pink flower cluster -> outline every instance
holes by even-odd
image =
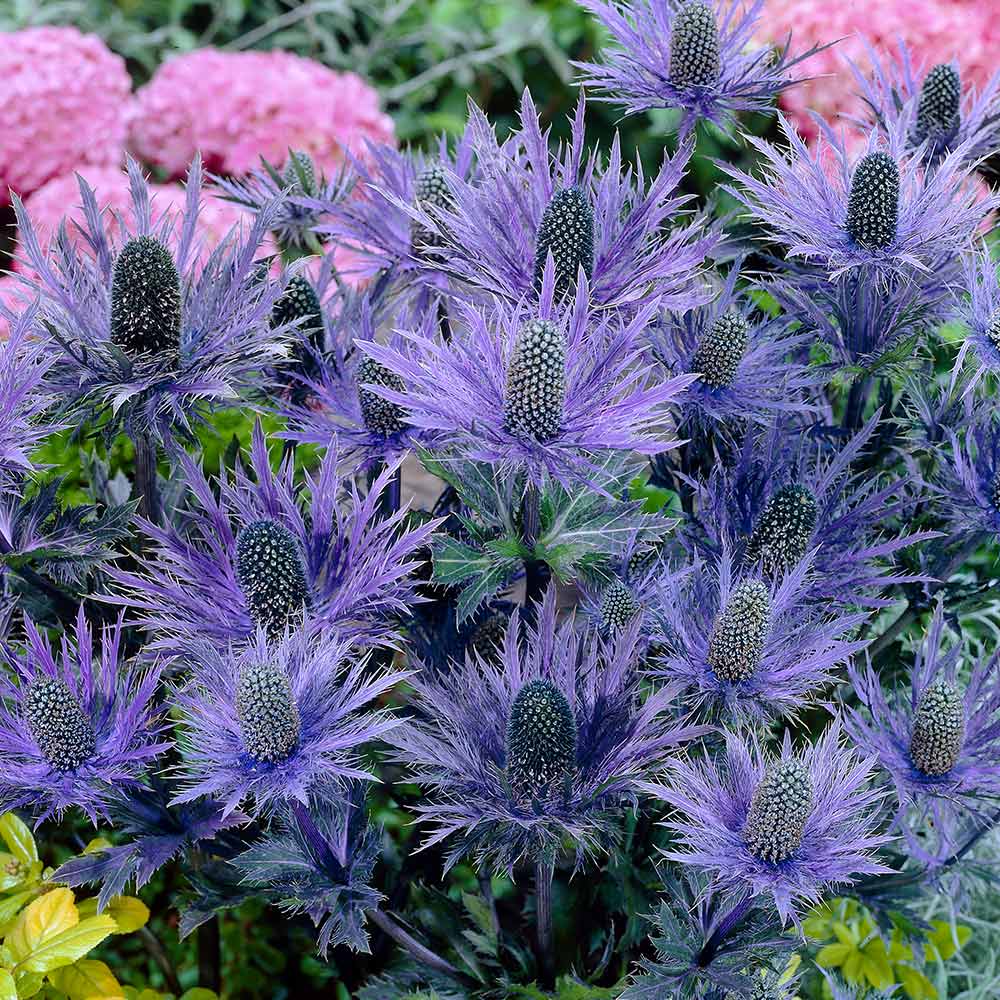
[[[174,177],[182,175],[196,150],[201,150],[207,169],[219,173],[242,174],[259,165],[261,155],[277,165],[284,164],[289,148],[306,151],[327,172],[343,161],[345,151],[364,152],[365,141],[392,142],[394,134],[391,119],[380,110],[376,92],[354,73],[337,73],[312,60],[281,51],[228,53],[204,48],[164,62],[151,81],[137,92],[129,142],[134,152],[144,161],[158,166]]]
[[[0,204],[7,204],[10,188],[23,195],[35,191],[47,181],[83,165],[116,165],[121,159],[130,107],[131,82],[123,59],[109,51],[100,39],[69,27],[45,27],[0,34],[0,78],[3,82],[0,114]]]
[[[784,92],[780,102],[805,138],[814,139],[818,129],[806,111],[811,108],[833,123],[841,113],[860,114],[863,109],[847,59],[865,69],[869,66],[862,34],[874,48],[886,54],[895,53],[901,39],[909,46],[915,65],[931,65],[957,59],[964,79],[981,87],[992,73],[1000,37],[1000,21],[995,0],[840,0],[834,4],[816,0],[767,0],[756,35],[761,42],[782,44],[791,31],[793,50],[800,51],[841,37],[841,41],[801,64],[801,74],[815,78]]]

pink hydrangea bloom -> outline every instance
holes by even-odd
[[[327,172],[343,161],[345,150],[364,153],[365,141],[392,142],[394,134],[391,119],[380,110],[376,92],[354,73],[338,73],[312,60],[281,51],[228,53],[208,48],[179,56],[164,62],[151,81],[137,92],[129,145],[141,159],[160,167],[174,177],[182,175],[195,152],[200,150],[207,168],[213,172],[240,175],[259,165],[261,155],[278,166],[284,163],[289,148],[306,151]]]
[[[818,129],[807,113],[812,109],[833,122],[841,114],[861,115],[864,110],[847,60],[868,69],[863,34],[877,51],[895,52],[900,40],[907,42],[915,63],[931,65],[958,59],[964,80],[982,87],[993,71],[993,53],[1000,38],[1000,29],[993,0],[878,0],[841,0],[837,3],[819,3],[814,0],[767,0],[758,29],[759,41],[782,44],[790,31],[798,50],[840,39],[839,43],[817,54],[802,64],[803,74],[816,78],[783,93],[780,103],[806,139],[814,139]]]
[[[41,187],[47,181],[81,166],[115,164],[121,160],[130,108],[131,83],[123,59],[109,51],[99,38],[68,27],[45,27],[0,34],[0,80],[4,81],[0,109],[0,205],[9,201],[8,188],[24,196]]]
[[[65,216],[70,238],[79,243],[80,235],[73,220],[83,221],[77,175],[70,174],[51,181],[25,200],[25,207],[34,223],[43,246],[50,240]],[[203,260],[237,224],[250,225],[249,216],[242,209],[209,193],[203,193],[199,218],[200,256]],[[95,191],[99,207],[109,215],[110,231],[115,233],[114,213],[121,213],[129,222],[133,221],[127,174],[122,168],[88,168],[79,172]],[[183,209],[185,194],[180,184],[150,184],[154,221],[168,211],[178,216]],[[276,252],[272,243],[261,246],[259,256],[269,255]],[[14,268],[23,273],[31,273],[24,263],[15,257]]]

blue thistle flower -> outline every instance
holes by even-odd
[[[260,627],[273,637],[297,627],[307,606],[311,623],[320,630],[340,630],[345,637],[375,642],[392,635],[394,619],[405,617],[415,598],[415,555],[439,524],[435,519],[411,529],[404,528],[405,509],[385,518],[378,517],[380,498],[396,471],[395,464],[376,477],[366,497],[340,477],[337,448],[328,449],[315,476],[307,476],[301,493],[294,482],[294,464],[286,458],[275,473],[271,466],[263,431],[258,423],[253,434],[250,469],[237,468],[232,476],[219,483],[217,497],[198,465],[184,454],[179,461],[192,501],[183,529],[138,521],[155,546],[142,571],[108,570],[116,591],[105,599],[133,608],[137,621],[152,634],[151,648],[183,656],[193,640],[204,639],[221,650],[251,640]],[[256,535],[268,544],[251,544]]]
[[[741,112],[769,112],[777,95],[797,82],[790,72],[795,66],[820,50],[820,46],[792,59],[788,44],[778,50],[750,45],[765,0],[744,5],[731,0],[579,0],[580,4],[602,23],[614,40],[602,63],[576,63],[584,73],[583,83],[602,92],[602,100],[622,105],[628,115],[657,108],[675,108],[681,112],[679,128],[682,137],[690,133],[699,119],[726,126]]]
[[[295,801],[309,803],[338,792],[350,779],[372,780],[358,753],[363,745],[377,739],[398,723],[388,711],[364,707],[407,676],[391,669],[376,669],[334,633],[303,629],[273,643],[261,630],[239,651],[223,652],[208,644],[191,645],[184,656],[192,676],[176,699],[182,722],[178,742],[182,758],[175,775],[183,787],[173,800],[179,804],[207,796],[219,802],[225,815],[240,806],[249,814],[270,813],[278,804]]]
[[[804,907],[817,902],[830,887],[850,884],[861,876],[892,871],[876,857],[879,848],[893,839],[877,832],[878,815],[885,794],[871,785],[874,758],[863,759],[842,743],[840,724],[832,724],[814,744],[795,755],[787,730],[779,757],[772,757],[756,736],[727,732],[725,756],[719,761],[674,760],[666,785],[645,787],[677,809],[681,815],[666,824],[677,836],[677,847],[664,853],[668,859],[709,872],[715,888],[743,900],[747,908],[755,897],[771,897],[782,922],[798,919]]]
[[[985,246],[966,255],[964,260],[963,285],[968,297],[959,307],[958,316],[969,331],[959,350],[954,367],[955,381],[962,372],[971,347],[974,354],[963,392],[964,396],[971,394],[986,375],[995,381],[1000,375],[1000,281],[996,263]]]
[[[937,512],[952,533],[970,541],[979,533],[985,533],[992,538],[1000,534],[1000,421],[989,409],[971,415],[967,425],[956,430],[945,429],[948,447],[941,451],[936,475],[926,484],[935,495]]]
[[[107,815],[110,804],[121,793],[136,788],[154,760],[168,749],[161,714],[152,701],[161,674],[158,667],[142,669],[125,665],[122,622],[103,628],[100,651],[95,655],[92,632],[80,606],[73,638],[64,637],[58,651],[53,650],[30,619],[25,620],[27,643],[20,654],[8,648],[4,656],[16,680],[0,678],[0,750],[7,764],[0,778],[0,809],[27,808],[42,821],[75,805],[94,822]]]

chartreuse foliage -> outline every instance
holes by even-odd
[[[802,925],[806,936],[821,945],[815,960],[820,967],[835,972],[853,986],[885,991],[896,987],[900,996],[916,1000],[939,1000],[939,992],[923,969],[926,965],[949,960],[970,940],[971,928],[938,920],[932,921],[923,939],[908,937],[901,928],[893,926],[890,937],[886,939],[869,912],[853,899],[836,899],[815,909]]]

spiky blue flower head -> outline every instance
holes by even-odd
[[[813,334],[793,331],[787,317],[775,319],[758,314],[739,287],[740,267],[737,262],[718,286],[712,302],[686,311],[665,311],[646,332],[654,355],[668,373],[696,372],[701,376],[691,384],[680,405],[680,427],[710,428],[723,433],[747,420],[766,426],[777,413],[808,413],[807,391],[824,377],[822,370],[803,361],[801,349]]]
[[[581,5],[598,19],[611,35],[612,44],[603,54],[603,62],[577,64],[584,74],[583,83],[602,93],[600,99],[623,106],[628,114],[664,107],[679,109],[682,114],[678,130],[685,137],[700,119],[726,126],[740,112],[771,112],[776,97],[796,81],[791,71],[797,64],[815,53],[816,49],[792,58],[787,44],[780,51],[749,45],[763,6],[762,0],[746,5],[728,0],[582,0]]]
[[[908,46],[901,40],[897,51],[886,58],[871,45],[866,45],[866,61],[871,68],[869,73],[852,63],[851,68],[866,107],[864,116],[854,120],[862,127],[882,127],[885,131],[902,133],[930,166],[951,153],[960,150],[967,166],[971,168],[995,149],[1000,131],[1000,73],[994,74],[981,90],[964,84],[958,62],[914,66]]]
[[[978,533],[986,533],[992,538],[1000,534],[1000,421],[991,409],[975,411],[963,427],[945,429],[947,447],[938,452],[939,462],[936,474],[928,485],[937,498],[937,511],[953,533],[969,540]]]
[[[809,558],[798,561],[780,581],[768,582],[752,572],[737,573],[728,549],[715,568],[698,561],[691,569],[661,583],[653,607],[661,633],[652,635],[658,651],[654,674],[682,682],[691,701],[712,716],[757,723],[796,715],[811,702],[815,702],[836,678],[838,672],[865,644],[854,640],[855,631],[867,616],[811,606],[808,594],[813,567]]]
[[[958,317],[968,331],[955,361],[955,380],[962,376],[965,396],[971,394],[982,379],[987,376],[993,381],[1000,377],[1000,278],[997,267],[987,247],[982,246],[965,255],[963,273],[963,289],[967,294],[959,306]]]
[[[370,706],[373,701],[407,675],[388,668],[375,668],[346,641],[333,632],[318,633],[304,628],[275,643],[261,629],[241,650],[224,652],[207,643],[191,644],[184,660],[191,668],[190,681],[175,699],[181,714],[179,745],[182,757],[176,773],[183,787],[174,800],[183,804],[205,796],[220,802],[226,815],[238,807],[251,815],[268,814],[279,804],[294,801],[309,803],[325,795],[334,795],[351,780],[372,778],[361,759],[361,746],[379,738],[398,722],[389,712]]]
[[[866,144],[856,157],[848,151],[844,138],[819,118],[820,138],[811,151],[784,118],[781,123],[788,147],[750,137],[763,160],[763,170],[752,175],[731,164],[723,167],[738,184],[727,187],[771,237],[785,249],[788,257],[832,281],[856,271],[878,289],[897,282],[936,283],[935,270],[953,265],[969,246],[980,224],[996,204],[992,197],[980,198],[969,178],[960,151],[947,155],[932,172],[906,148],[905,136],[896,130],[885,136],[877,129],[870,130]]]
[[[303,914],[311,918],[318,930],[317,948],[324,958],[331,946],[346,945],[356,952],[369,952],[365,911],[376,909],[383,896],[371,883],[373,870],[381,849],[381,833],[367,822],[363,792],[351,787],[336,795],[321,797],[308,807],[296,801],[283,808],[268,833],[231,861],[244,881],[290,916]]]
[[[386,461],[393,462],[414,448],[432,446],[434,434],[411,424],[406,405],[386,400],[378,390],[387,388],[405,394],[406,388],[398,376],[353,347],[353,340],[371,341],[386,327],[390,313],[386,299],[377,288],[372,291],[341,290],[332,300],[328,313],[331,317],[329,338],[334,348],[323,354],[313,354],[311,370],[300,379],[300,394],[279,404],[279,410],[289,423],[280,436],[289,440],[329,447],[335,440],[343,459],[366,471]],[[411,313],[422,331],[430,338],[436,335],[437,317],[433,310]],[[386,342],[405,355],[409,348],[403,337],[390,332]],[[406,314],[396,313],[393,321],[406,324]]]
[[[890,561],[902,549],[937,536],[935,532],[907,531],[905,518],[910,480],[873,476],[855,465],[869,445],[881,418],[878,412],[855,435],[839,446],[812,440],[784,421],[767,430],[750,429],[733,464],[714,469],[697,496],[701,516],[680,532],[686,547],[711,564],[718,564],[725,549],[731,549],[736,570],[757,574],[770,581],[781,580],[810,552],[812,569],[805,581],[805,594],[810,602],[875,607],[883,605],[885,588],[899,582],[919,582],[923,577],[900,573]]]
[[[259,424],[254,429],[249,468],[239,466],[213,490],[198,464],[185,455],[179,460],[191,499],[184,529],[138,522],[154,545],[141,571],[110,570],[116,591],[107,599],[133,608],[152,637],[150,646],[182,656],[192,641],[205,640],[221,650],[252,640],[260,627],[273,639],[299,627],[307,608],[312,626],[373,642],[392,634],[394,620],[415,602],[415,555],[438,525],[437,519],[412,528],[404,527],[405,509],[385,518],[377,516],[381,497],[397,468],[391,465],[375,478],[368,493],[362,497],[355,483],[341,477],[337,448],[328,449],[316,473],[297,485],[292,461],[287,458],[273,471],[264,434]]]
[[[655,300],[680,310],[704,300],[698,273],[718,237],[699,220],[685,218],[689,199],[677,190],[693,148],[686,143],[648,182],[640,169],[623,163],[617,137],[605,161],[596,150],[585,157],[584,102],[578,103],[570,141],[554,148],[527,91],[520,106],[520,128],[501,143],[481,110],[471,107],[470,133],[477,165],[476,178],[452,179],[453,206],[437,210],[437,234],[443,250],[434,258],[439,269],[459,282],[458,292],[473,298],[484,292],[512,303],[540,300],[547,261],[551,260],[556,298],[571,298],[581,272],[587,279],[593,311],[633,315],[637,309]]]
[[[676,835],[676,847],[664,853],[668,859],[706,871],[719,891],[739,896],[772,898],[781,921],[795,920],[833,886],[849,885],[861,876],[890,872],[876,854],[891,838],[878,832],[878,816],[885,793],[871,784],[874,758],[863,759],[843,742],[840,723],[834,723],[811,745],[796,753],[786,730],[780,754],[774,756],[755,734],[727,731],[725,753],[715,760],[675,760],[665,785],[649,788],[680,812],[667,825]]]
[[[80,189],[84,218],[80,244],[60,239],[44,248],[21,201],[14,199],[23,257],[35,275],[30,284],[39,301],[39,319],[49,334],[46,343],[52,361],[47,381],[63,412],[75,420],[92,420],[111,434],[124,430],[131,437],[148,434],[163,442],[186,435],[207,410],[260,387],[265,370],[287,355],[289,334],[283,327],[271,327],[270,318],[283,284],[262,279],[255,259],[274,214],[270,205],[245,227],[235,229],[206,259],[200,261],[195,229],[201,202],[201,163],[196,157],[188,173],[185,209],[176,216],[167,211],[154,223],[149,187],[135,161],[128,160],[132,226],[100,211],[94,190],[81,178]]]
[[[990,810],[985,801],[1000,794],[1000,773],[995,765],[1000,747],[1000,656],[984,658],[974,665],[966,680],[961,670],[962,644],[947,639],[943,603],[938,603],[925,638],[916,651],[908,688],[887,692],[871,666],[853,665],[849,674],[862,707],[847,709],[846,728],[859,749],[873,754],[892,780],[899,806],[897,817],[901,821],[907,809],[913,811],[918,820],[944,830],[953,821],[968,815],[984,816]]]
[[[497,299],[486,310],[480,305],[461,305],[454,338],[446,344],[420,330],[405,333],[408,353],[368,340],[359,347],[402,379],[407,391],[378,390],[387,401],[407,406],[412,426],[438,433],[442,444],[453,446],[463,457],[522,471],[536,484],[549,475],[563,483],[594,478],[596,455],[614,450],[654,453],[671,447],[663,427],[669,423],[668,407],[694,378],[685,374],[656,384],[640,338],[654,311],[647,305],[626,323],[613,315],[595,324],[588,319],[588,287],[585,279],[578,287],[572,313],[562,313],[555,303],[551,269],[539,303],[510,306]]]
[[[411,768],[428,795],[418,809],[419,821],[429,827],[428,844],[450,839],[445,859],[448,867],[467,857],[479,858],[496,870],[511,871],[520,861],[534,861],[568,841],[574,845],[578,862],[598,852],[616,833],[622,809],[636,798],[637,783],[658,773],[671,749],[707,732],[709,727],[690,725],[669,711],[678,687],[669,683],[641,703],[638,695],[637,628],[633,626],[609,643],[580,629],[572,619],[556,624],[555,589],[550,589],[538,611],[537,626],[523,629],[517,611],[511,617],[500,658],[469,657],[444,676],[417,676],[413,681],[417,714],[388,735],[399,762]]]
[[[302,252],[318,253],[323,250],[315,229],[328,220],[326,207],[339,205],[351,196],[356,180],[348,169],[340,169],[330,178],[319,172],[312,158],[304,152],[292,150],[281,170],[262,158],[261,166],[238,178],[212,176],[212,182],[222,197],[256,214],[270,207],[271,216],[270,229],[281,247]]]
[[[99,652],[94,648],[92,630],[80,608],[73,637],[64,637],[59,650],[54,650],[29,619],[25,619],[26,643],[21,652],[8,648],[5,657],[15,679],[0,679],[0,750],[6,763],[0,778],[0,809],[25,808],[41,820],[77,807],[96,823],[118,795],[138,786],[150,764],[167,749],[162,718],[152,699],[159,679],[159,668],[140,669],[126,663],[122,622],[103,628]]]

